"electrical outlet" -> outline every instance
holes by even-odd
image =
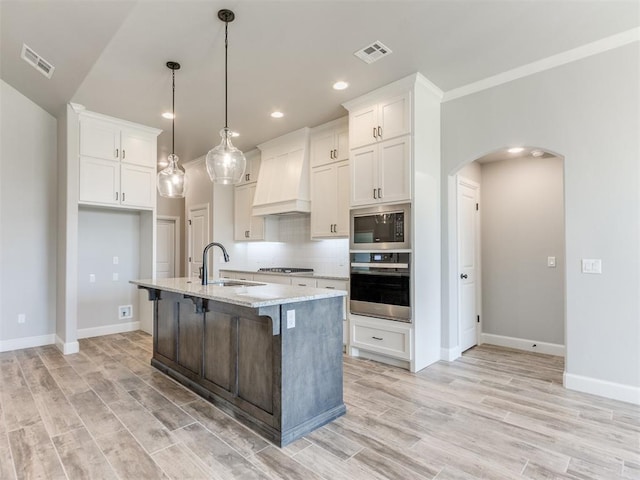
[[[121,319],[125,319],[132,318],[132,305],[123,305],[118,307],[118,317]]]
[[[119,274],[114,272],[112,275],[113,282],[114,281],[118,281],[119,279]]]
[[[22,313],[18,315],[18,322],[19,324],[23,324],[26,323],[26,314]]]
[[[287,313],[287,329],[295,328],[295,310],[288,310]]]

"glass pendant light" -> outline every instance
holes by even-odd
[[[246,165],[246,158],[240,150],[233,146],[231,141],[232,133],[228,127],[228,117],[227,113],[228,93],[227,64],[228,36],[228,23],[234,20],[235,16],[233,12],[227,9],[223,9],[218,12],[218,18],[225,23],[225,127],[219,132],[222,139],[220,144],[209,151],[206,157],[206,168],[211,179],[214,183],[225,184],[237,184],[242,180]]]
[[[167,67],[172,70],[172,152],[168,157],[168,166],[157,174],[157,186],[159,194],[164,197],[171,198],[181,198],[185,197],[186,187],[186,176],[184,170],[178,166],[178,157],[175,153],[175,70],[180,69],[180,63],[170,61],[166,63]]]

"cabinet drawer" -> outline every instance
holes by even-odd
[[[404,360],[410,360],[410,350],[411,330],[409,326],[399,325],[383,324],[382,321],[370,321],[351,318],[351,346],[379,353]]]
[[[296,286],[311,287],[315,288],[318,286],[317,281],[316,279],[310,278],[303,278],[292,276],[291,279],[291,285]]]
[[[289,276],[280,275],[264,274],[253,274],[253,280],[257,282],[272,283],[282,284],[287,285],[291,285],[291,281]]]

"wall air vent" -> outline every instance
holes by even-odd
[[[385,56],[389,55],[393,51],[379,41],[377,41],[369,45],[358,51],[354,52],[354,55],[366,63],[370,64],[376,61]]]
[[[55,68],[52,64],[45,60],[33,50],[25,44],[23,44],[22,52],[21,57],[23,59],[46,77],[50,79],[52,76]]]

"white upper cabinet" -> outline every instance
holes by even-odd
[[[344,161],[313,168],[311,176],[312,199],[311,220],[311,238],[325,238],[348,237],[349,233],[349,161]]]
[[[261,158],[260,150],[254,149],[250,151],[245,153],[246,163],[245,173],[244,174],[241,181],[238,185],[243,185],[256,182],[258,178],[260,168]]]
[[[252,215],[252,209],[256,186],[255,182],[236,186],[234,192],[234,240],[239,241],[276,240],[277,232],[277,219]]]
[[[346,160],[349,158],[349,142],[348,117],[344,117],[334,121],[312,129],[310,143],[310,161],[311,167],[315,167],[339,161]]]
[[[367,145],[376,143],[407,134],[411,132],[411,117],[410,92],[368,105],[353,111],[349,116],[349,131],[350,145],[352,149]]]
[[[79,203],[141,208],[154,208],[156,203],[156,158],[158,130],[109,117],[85,112],[80,115]]]

